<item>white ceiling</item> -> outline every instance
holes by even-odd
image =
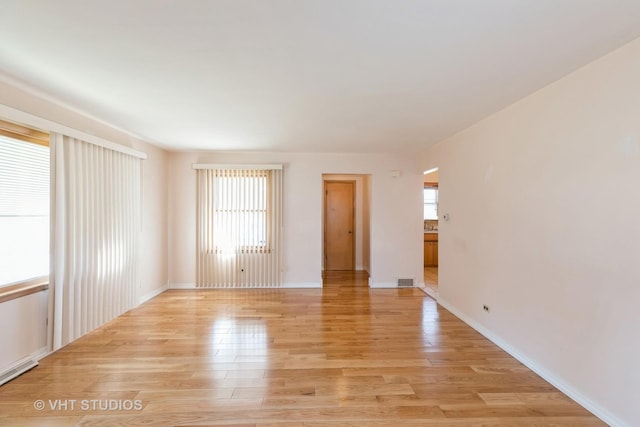
[[[311,152],[383,152],[419,149],[445,138],[631,40],[640,36],[640,0],[137,0],[72,1],[68,0],[1,0],[0,5],[0,69],[3,73],[86,113],[163,146],[174,149],[253,150]]]

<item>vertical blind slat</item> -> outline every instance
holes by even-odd
[[[140,206],[140,159],[62,135],[53,135],[52,140],[55,164],[55,192],[53,200],[54,210],[54,238],[52,288],[53,349],[59,348],[132,308],[139,288],[138,266]]]

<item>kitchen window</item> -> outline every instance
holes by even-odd
[[[430,185],[423,188],[424,214],[424,220],[438,220],[438,190],[437,186]]]

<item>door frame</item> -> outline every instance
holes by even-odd
[[[323,271],[326,271],[327,249],[327,243],[326,239],[327,231],[327,197],[328,195],[327,184],[332,183],[340,183],[351,184],[352,188],[352,198],[351,203],[352,209],[352,241],[351,245],[352,259],[352,269],[343,271],[356,271],[357,266],[356,263],[356,198],[356,191],[357,185],[356,180],[338,179],[324,179],[323,182],[323,260],[322,267]]]

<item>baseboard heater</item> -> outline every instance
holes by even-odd
[[[24,373],[32,369],[38,365],[38,363],[31,359],[29,359],[16,366],[7,370],[0,375],[0,386],[6,383]]]

